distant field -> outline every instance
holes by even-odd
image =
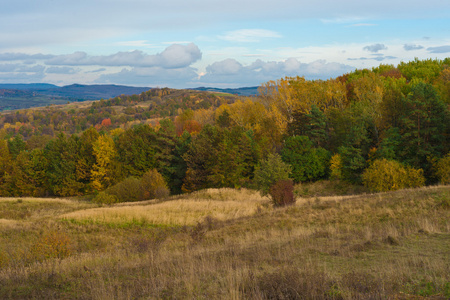
[[[450,186],[439,186],[386,193],[298,198],[296,205],[284,208],[273,208],[268,199],[251,190],[213,189],[173,197],[165,201],[151,201],[100,206],[85,200],[67,199],[0,198],[0,299],[423,299],[450,299]]]

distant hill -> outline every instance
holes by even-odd
[[[44,106],[55,104],[64,104],[68,102],[92,100],[108,99],[123,95],[138,95],[151,89],[151,87],[137,87],[118,85],[88,85],[74,84],[60,87],[52,84],[40,83],[34,83],[30,84],[0,84],[0,111],[5,110],[13,110]],[[254,96],[258,95],[257,87],[228,88],[224,89],[211,87],[197,87],[189,90],[216,92],[219,93],[226,93],[241,96]]]
[[[42,83],[22,84],[1,84],[0,82],[0,89],[5,89],[24,90],[46,90],[50,89],[59,88],[58,86],[51,84]]]
[[[98,100],[102,98],[107,99],[118,96],[123,94],[126,95],[139,94],[148,90],[152,88],[148,87],[138,87],[115,85],[86,85],[75,84],[71,85],[60,87],[44,90],[40,93],[51,96],[57,96],[77,100]]]
[[[218,92],[227,93],[236,95],[245,96],[254,96],[258,95],[258,87],[251,87],[233,88],[229,88],[225,89],[209,87],[200,87],[196,88],[191,89],[193,90],[203,91]]]
[[[49,84],[34,83],[36,84],[0,84],[0,111],[5,110],[10,110],[23,109],[33,107],[46,106],[52,104],[63,104],[67,102],[93,100],[107,99],[122,95],[140,94],[151,89],[150,87],[138,87],[115,85],[85,85],[75,84],[61,87]]]

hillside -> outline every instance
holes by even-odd
[[[308,299],[448,299],[450,295],[450,222],[450,185],[384,193],[326,197],[299,198],[294,206],[274,209],[267,200],[253,190],[212,189],[170,198],[165,201],[154,201],[100,206],[84,200],[39,198],[0,198],[0,298],[7,299]]]
[[[109,201],[125,201],[112,192],[131,180],[137,185],[150,173],[155,172],[164,178],[163,190],[172,194],[187,193],[209,188],[262,188],[267,192],[278,182],[304,183],[325,180],[336,180],[363,186],[372,191],[384,191],[450,182],[450,110],[450,59],[440,60],[413,61],[395,66],[381,65],[371,70],[357,70],[334,79],[309,81],[302,77],[283,78],[263,84],[259,89],[260,95],[253,97],[242,97],[220,92],[155,88],[139,94],[123,95],[98,101],[73,102],[63,105],[0,113],[0,196],[74,196],[106,193],[100,196]],[[137,199],[149,199],[149,195],[136,195]],[[261,174],[272,174],[270,178],[263,178]]]
[[[225,93],[242,96],[256,96],[259,94],[258,89],[260,87],[253,87],[231,88],[227,88],[229,89],[223,88],[203,87],[199,87],[197,88],[193,88],[193,90],[204,91],[216,92]]]
[[[55,85],[47,84],[37,84],[0,84],[0,111],[9,110],[25,109],[35,107],[43,107],[49,105],[57,105],[64,104],[75,101],[76,102],[90,100],[110,99],[122,95],[129,95],[140,94],[152,89],[148,87],[137,87],[117,85],[88,85],[74,84],[60,87]],[[254,96],[258,94],[257,87],[250,87],[231,89],[210,88],[200,87],[189,90],[200,91],[206,91],[218,93],[223,93],[241,96]]]

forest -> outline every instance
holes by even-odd
[[[265,83],[259,87],[259,97],[242,97],[228,94],[163,88],[152,89],[139,95],[121,96],[104,100],[5,112],[0,113],[0,196],[59,196],[63,197],[89,195],[101,202],[133,201],[220,187],[240,188],[244,187],[261,189],[283,178],[294,184],[324,180],[340,181],[363,186],[374,191],[385,191],[450,182],[450,112],[450,57],[443,60],[417,60],[355,71],[329,80],[307,80],[302,77],[287,77]],[[273,181],[266,184],[262,178],[266,173]]]

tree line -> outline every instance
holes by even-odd
[[[171,193],[189,192],[210,187],[251,187],[258,184],[255,175],[270,167],[269,158],[279,156],[287,168],[290,179],[297,183],[326,179],[343,180],[358,184],[364,184],[375,190],[387,190],[440,182],[448,183],[450,175],[449,135],[450,125],[450,58],[443,60],[416,60],[395,66],[384,65],[371,69],[357,70],[334,79],[309,81],[301,77],[288,77],[265,83],[259,88],[260,96],[252,99],[228,100],[209,96],[208,105],[202,100],[191,101],[189,95],[171,100],[180,106],[172,108],[172,113],[158,115],[153,123],[138,122],[133,126],[125,126],[107,114],[99,115],[96,123],[81,131],[62,130],[43,136],[41,132],[25,135],[2,116],[0,135],[0,196],[65,196],[95,194],[109,189],[130,178],[141,178],[152,169],[158,172],[164,179]],[[122,103],[143,101],[145,97],[138,95],[94,102],[89,110],[116,109]],[[69,123],[78,112],[62,116],[58,123]],[[27,125],[34,123],[33,113],[29,113]],[[158,106],[164,106],[162,99]]]

